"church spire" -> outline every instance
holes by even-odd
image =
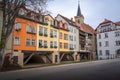
[[[80,1],[78,1],[78,5],[77,16],[81,16],[82,15],[81,12],[80,5]]]

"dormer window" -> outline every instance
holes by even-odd
[[[57,25],[57,21],[55,21],[55,25],[57,28],[58,23]]]
[[[60,21],[60,26],[62,29],[62,23]]]
[[[53,20],[50,20],[50,25],[54,25],[54,24]]]
[[[48,18],[45,18],[45,23],[49,24],[48,23]]]

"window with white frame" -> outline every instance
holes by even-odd
[[[39,34],[43,34],[43,27],[41,26],[39,26]]]
[[[45,39],[44,44],[44,46],[47,47],[47,41]]]
[[[109,50],[107,50],[105,51],[106,55],[107,56],[111,55],[110,54]]]
[[[101,39],[101,34],[98,35],[99,39]]]
[[[117,40],[116,42],[116,46],[120,46],[120,40]]]
[[[62,39],[62,32],[60,32],[60,33],[59,36],[60,34],[60,39]]]
[[[32,26],[34,27],[31,27],[32,30],[31,31],[32,33],[36,33],[36,27]]]
[[[28,37],[26,40],[26,46],[30,46],[30,39]]]
[[[109,46],[109,42],[107,41],[105,41],[105,45],[106,47]]]
[[[99,55],[102,56],[102,50],[99,50]]]
[[[74,36],[74,41],[76,41],[76,36]]]
[[[118,32],[115,32],[115,37],[116,37],[120,36],[120,31],[116,31]]]
[[[68,40],[68,34],[64,34],[64,40]]]
[[[103,46],[102,45],[101,41],[100,43],[99,41],[99,47]]]
[[[67,49],[68,49],[68,43],[64,43],[64,48]]]
[[[108,33],[105,33],[105,38],[108,38]]]
[[[31,32],[31,26],[27,24],[26,27],[26,32]]]
[[[38,47],[42,47],[42,40],[39,40],[39,44]]]
[[[53,37],[53,31],[54,30],[50,29],[50,36]]]
[[[57,47],[57,41],[54,41],[54,47]]]
[[[53,20],[50,20],[50,25],[54,25],[54,24]]]
[[[45,23],[49,24],[48,23],[48,18],[45,18]]]
[[[57,30],[54,30],[54,37],[57,37]]]
[[[15,28],[16,30],[20,30],[21,28],[21,23],[20,22],[16,22],[15,24]]]
[[[62,43],[61,41],[59,46],[60,46],[61,49],[62,47]]]
[[[14,36],[14,45],[20,45],[20,37],[16,36],[15,38]]]
[[[53,48],[53,41],[50,41],[50,47]]]
[[[56,20],[55,23],[56,28],[58,24]]]
[[[60,26],[62,29],[62,23],[60,21]]]
[[[32,46],[35,46],[35,39],[32,39]]]
[[[48,31],[47,28],[44,28],[44,35],[47,35]]]

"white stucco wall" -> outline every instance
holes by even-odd
[[[120,46],[116,46],[116,41],[119,40],[120,40],[120,36],[116,37],[115,34],[116,31],[119,31],[120,31],[120,30],[116,30],[114,31],[106,32],[107,34],[108,32],[108,38],[105,38],[105,32],[103,33],[101,33],[97,34],[97,48],[98,58],[101,59],[99,58],[105,59],[109,58],[106,56],[105,50],[109,50],[110,52],[110,58],[114,58],[116,54],[116,50],[120,49]],[[109,46],[107,48],[105,45],[105,41],[108,41],[109,42]],[[100,55],[99,50],[102,50],[102,55]],[[100,41],[102,44],[102,45],[100,48],[99,43]],[[99,34],[101,35],[101,39],[99,39]]]

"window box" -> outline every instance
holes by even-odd
[[[52,24],[49,26],[54,27],[54,25]]]
[[[70,48],[70,50],[74,50],[74,48]]]
[[[48,23],[44,23],[44,25],[48,25]]]
[[[48,46],[44,46],[44,48],[48,48]]]
[[[42,32],[41,34],[40,32],[39,36],[43,36]]]
[[[54,48],[57,48],[57,46],[54,46]]]
[[[43,46],[39,46],[39,48],[43,48]]]
[[[50,48],[53,48],[53,46],[50,46]]]
[[[45,34],[43,35],[46,37],[49,35]]]
[[[50,35],[51,38],[53,38],[53,35]]]

